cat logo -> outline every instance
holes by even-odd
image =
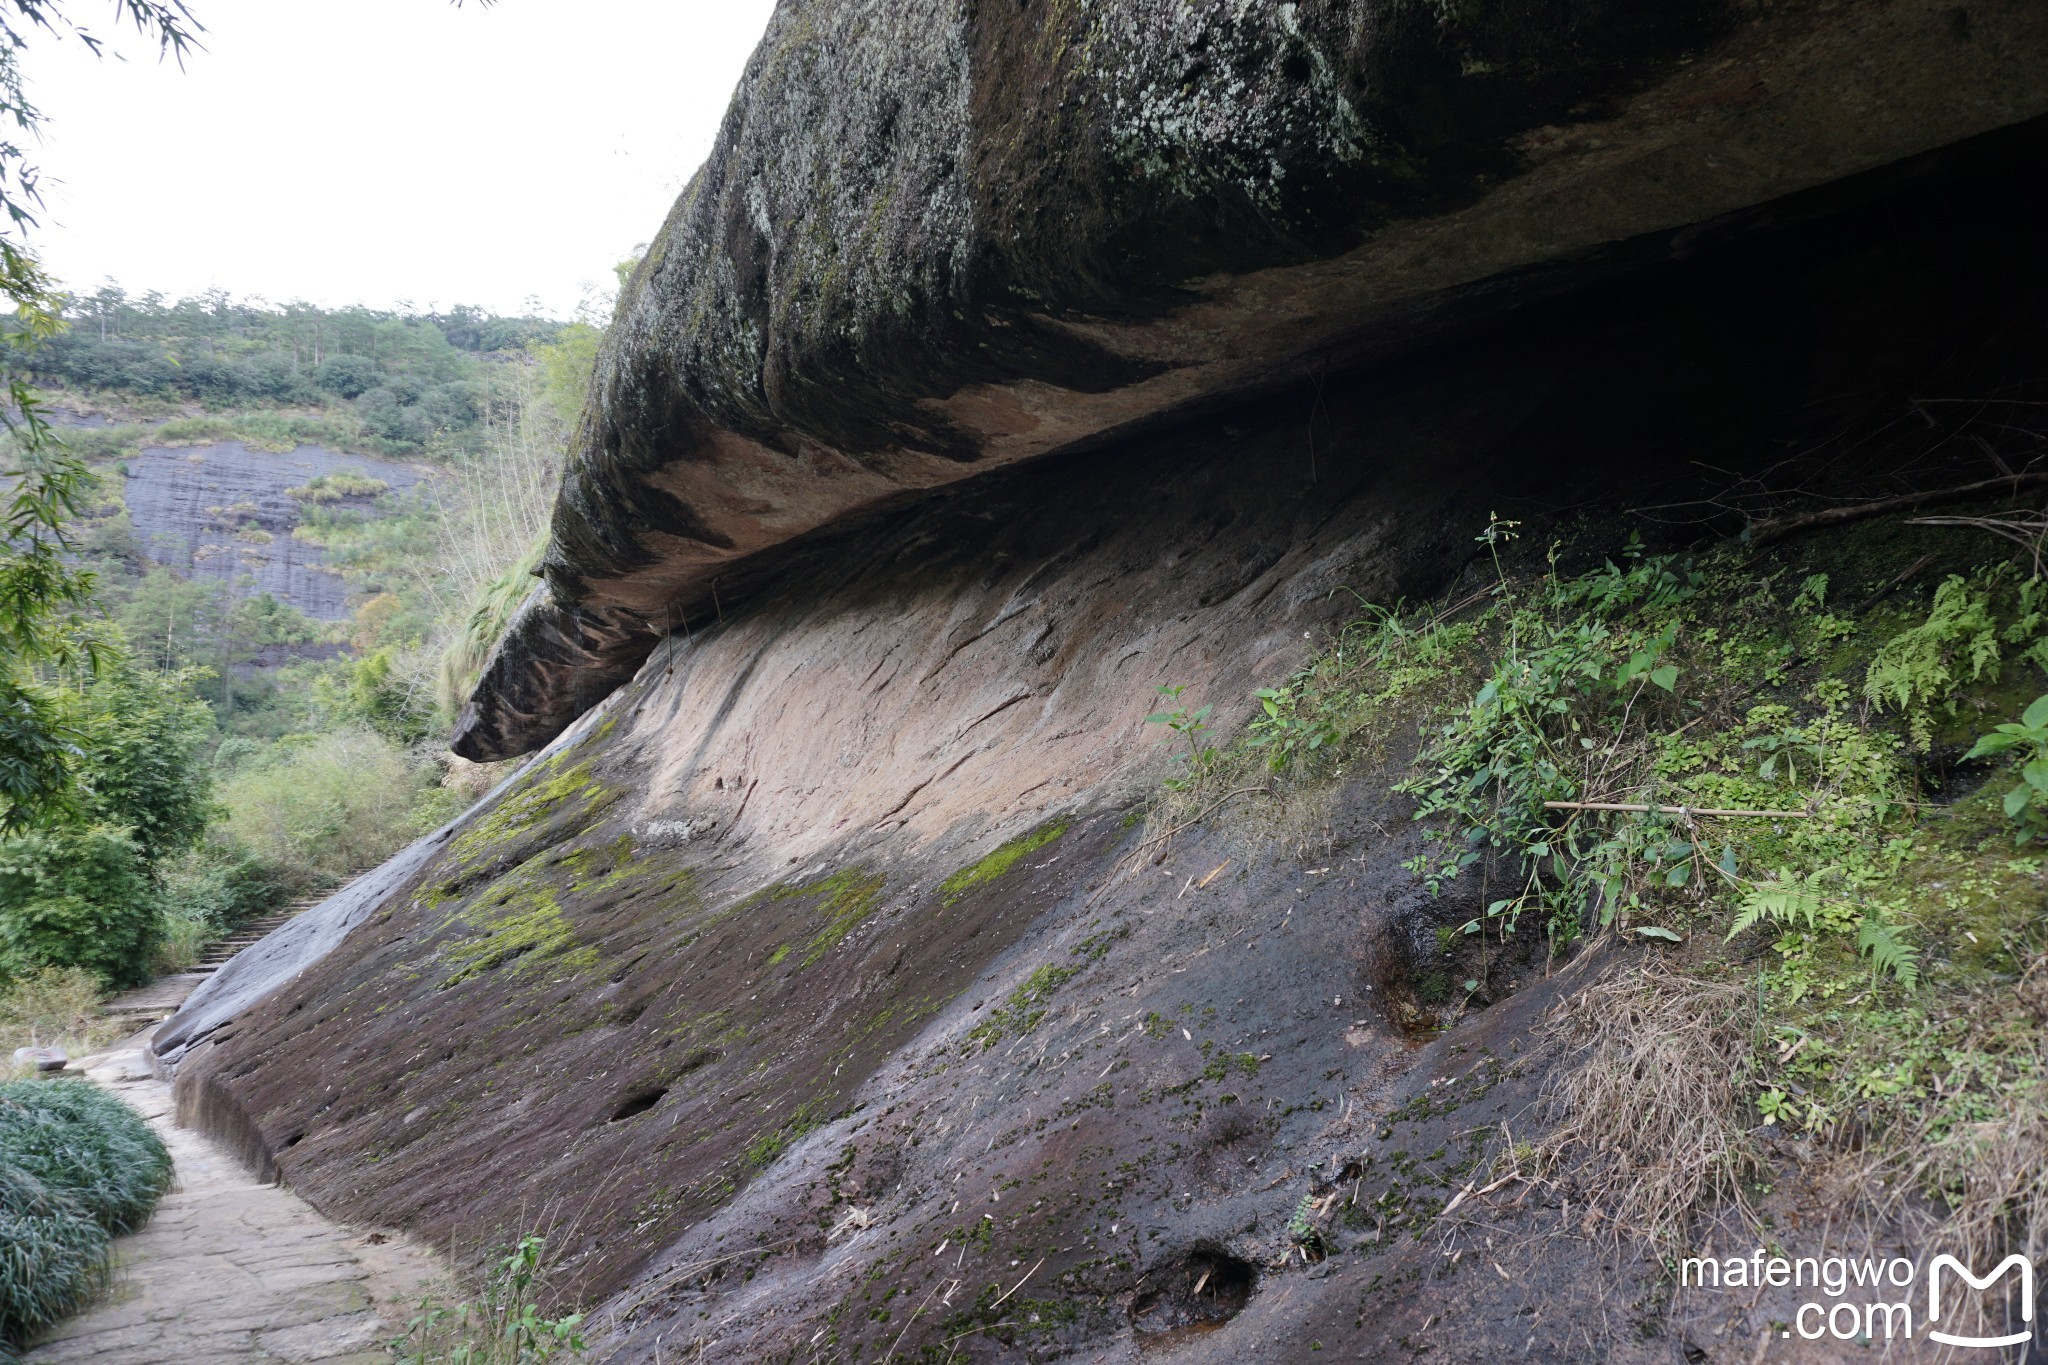
[[[1980,1278],[1953,1256],[1942,1254],[1933,1260],[1929,1273],[1929,1292],[1928,1323],[1930,1328],[1941,1318],[1942,1271],[1950,1268],[1975,1291],[1987,1290],[2010,1270],[2018,1268],[2021,1300],[2021,1320],[2027,1328],[2014,1334],[1997,1337],[1965,1337],[1930,1329],[1928,1334],[1932,1340],[1953,1346],[1993,1348],[2024,1344],[2031,1340],[2035,1305],[2034,1272],[2031,1262],[2021,1254],[2010,1255],[1988,1275]]]

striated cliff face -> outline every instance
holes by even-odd
[[[1358,603],[1473,591],[1489,516],[1607,546],[1660,525],[1621,510],[1694,498],[1945,385],[2004,382],[1958,355],[2039,367],[2048,15],[2035,3],[1723,6],[1481,5],[793,4],[781,6],[710,162],[683,197],[622,301],[559,507],[546,581],[495,654],[458,743],[472,757],[545,752],[474,811],[237,965],[157,1038],[187,1119],[231,1138],[326,1211],[477,1247],[543,1228],[611,1359],[1302,1359],[1309,1350],[1401,1360],[1454,1302],[1462,1335],[1441,1358],[1668,1359],[1670,1343],[1592,1327],[1615,1303],[1648,1302],[1658,1267],[1606,1261],[1562,1220],[1506,1271],[1451,1275],[1416,1221],[1350,1229],[1354,1253],[1312,1265],[1287,1236],[1290,1214],[1385,1157],[1417,1209],[1455,1196],[1475,1126],[1522,1114],[1544,1074],[1520,1049],[1557,988],[1539,957],[1500,968],[1525,987],[1439,1037],[1413,1036],[1416,966],[1474,904],[1429,897],[1402,864],[1422,847],[1393,788],[1407,756],[1342,775],[1320,801],[1243,820],[1202,809],[1169,841],[1141,818],[1169,759],[1146,715],[1174,684],[1225,733]]]
[[[231,1138],[328,1212],[476,1247],[544,1228],[610,1359],[881,1359],[1296,1360],[1317,1344],[1348,1358],[1397,1359],[1454,1305],[1460,1334],[1441,1359],[1504,1351],[1551,1359],[1667,1359],[1671,1344],[1598,1328],[1602,1313],[1652,1293],[1657,1266],[1604,1259],[1584,1235],[1544,1235],[1505,1272],[1446,1273],[1423,1219],[1349,1228],[1346,1255],[1311,1265],[1287,1237],[1295,1208],[1363,1177],[1432,1210],[1456,1195],[1476,1126],[1521,1117],[1544,1074],[1521,1050],[1559,987],[1532,958],[1523,990],[1432,1041],[1405,1032],[1417,962],[1475,903],[1427,896],[1402,863],[1423,848],[1391,786],[1402,764],[1347,774],[1325,803],[1264,826],[1219,818],[1160,845],[1131,817],[1167,766],[1150,710],[1157,684],[1186,684],[1225,729],[1361,596],[1383,602],[1483,583],[1473,536],[1493,512],[1527,521],[1535,538],[1591,525],[1617,543],[1616,509],[1696,496],[1702,469],[1751,472],[1933,384],[1977,338],[2013,338],[2013,365],[2038,365],[2044,135],[2039,124],[1948,152],[1907,174],[1840,190],[1864,208],[1823,219],[1797,202],[1770,209],[1788,226],[1507,315],[1430,349],[1215,410],[1203,419],[961,482],[944,496],[869,513],[761,556],[755,589],[679,630],[503,790],[183,1013],[159,1038],[187,1119]]]
[[[930,489],[1065,450],[1105,455],[1107,441],[1193,409],[1407,349],[1464,321],[1757,226],[1757,206],[2048,111],[2048,14],[2030,1],[1741,5],[1702,0],[1648,7],[1565,0],[1533,6],[1337,0],[1281,5],[1178,3],[857,6],[834,0],[783,3],[737,94],[714,154],[676,205],[622,299],[556,517],[546,579],[488,668],[455,743],[465,757],[502,757],[534,750],[636,670],[660,636],[720,615],[769,581],[764,552]]]

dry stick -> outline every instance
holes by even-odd
[[[1950,488],[1903,495],[1872,502],[1827,508],[1816,512],[1755,522],[1749,527],[1748,540],[1751,547],[1760,547],[1805,530],[1863,520],[1890,512],[1962,498],[1975,494],[2007,489],[2016,493],[2019,489],[2048,483],[2048,471],[2034,471]]]
[[[906,1323],[904,1328],[883,1358],[882,1365],[886,1365],[891,1360],[914,1324],[916,1317],[920,1315],[940,1286],[948,1282],[947,1277],[941,1276],[933,1285],[925,1297]]]
[[[1812,812],[1804,811],[1724,809],[1626,803],[1548,801],[1543,804],[1545,809],[1646,813],[1650,812],[1694,816],[1782,818],[1810,818]]]
[[[1044,1263],[1047,1258],[1042,1256],[1017,1284],[990,1305],[990,1312],[1017,1292],[1036,1272]]]
[[[1270,789],[1266,784],[1240,788],[1227,793],[1195,816],[1175,827],[1140,843],[1133,852],[1141,851],[1153,843],[1168,841],[1177,834],[1204,820],[1236,796],[1256,792],[1265,792]],[[1161,854],[1153,859],[1155,865],[1163,859],[1166,850],[1162,849]]]

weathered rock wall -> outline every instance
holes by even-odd
[[[456,744],[477,759],[530,752],[633,673],[661,635],[715,618],[771,580],[763,552],[991,469],[1093,446],[1195,407],[1410,348],[1450,324],[1657,258],[1682,257],[1760,205],[2048,111],[2048,11],[2033,0],[1738,4],[1704,0],[1645,6],[1590,0],[1440,5],[1413,0],[977,5],[948,0],[893,6],[786,0],[748,70],[711,159],[681,197],[621,300],[556,516],[546,579],[487,668]]]
[[[1545,1359],[1590,1359],[1576,1335],[1528,1316],[1581,1290],[1627,1300],[1632,1267],[1601,1264],[1580,1241],[1548,1241],[1522,1282],[1438,1285],[1426,1245],[1290,1269],[1284,1225],[1301,1197],[1330,1187],[1382,1120],[1437,1079],[1478,1077],[1488,1098],[1412,1148],[1434,1190],[1463,1156],[1429,1149],[1527,1101],[1537,1076],[1496,1074],[1546,1000],[1540,988],[1419,1051],[1378,1006],[1412,940],[1470,907],[1427,899],[1400,864],[1419,847],[1382,771],[1347,774],[1307,843],[1211,829],[1152,864],[1125,815],[1164,771],[1153,687],[1184,683],[1228,731],[1252,688],[1282,680],[1309,637],[1372,601],[1446,590],[1468,566],[1489,513],[1524,519],[1531,535],[1694,494],[1702,469],[1753,469],[1937,383],[1998,381],[1941,367],[1995,339],[2024,365],[2040,356],[2043,131],[2037,127],[1961,150],[1849,216],[1787,229],[1531,309],[1404,361],[1326,375],[1186,425],[1007,471],[778,549],[753,592],[663,642],[634,679],[450,838],[336,946],[250,1009],[183,1034],[182,1110],[261,1149],[324,1211],[476,1246],[545,1226],[615,1359],[936,1357],[1132,1359],[1138,1332],[1184,1329],[1220,1302],[1241,1320],[1211,1335],[1148,1338],[1172,1359],[1302,1358],[1309,1345],[1385,1359],[1458,1295],[1470,1342],[1510,1354],[1541,1328]]]

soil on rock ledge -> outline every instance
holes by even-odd
[[[1228,731],[1253,688],[1283,679],[1309,638],[1356,608],[1478,584],[1473,536],[1493,512],[1548,530],[1695,493],[1707,470],[1752,470],[1937,383],[1967,393],[2001,376],[1941,367],[2002,337],[2015,363],[2038,364],[2043,152],[2033,134],[1960,157],[1951,173],[1874,206],[1528,312],[1459,345],[1220,412],[1203,424],[1008,472],[783,553],[745,608],[663,644],[635,678],[477,816],[337,949],[194,1049],[178,1077],[183,1112],[270,1153],[286,1180],[325,1211],[472,1247],[544,1227],[612,1359],[1300,1360],[1319,1345],[1345,1359],[1669,1359],[1672,1346],[1635,1332],[1657,1272],[1573,1233],[1447,1266],[1427,1229],[1474,1168],[1473,1131],[1522,1111],[1544,1079],[1528,1032],[1566,976],[1543,977],[1426,1043],[1394,1023],[1437,927],[1469,917],[1470,903],[1426,897],[1402,864],[1420,845],[1387,770],[1347,773],[1313,838],[1277,840],[1220,815],[1153,863],[1131,814],[1166,762],[1144,719],[1159,683],[1185,684]],[[1387,1189],[1386,1219],[1338,1229],[1320,1262],[1288,1232],[1301,1202],[1365,1180]],[[1458,1340],[1428,1334],[1455,1307]]]

